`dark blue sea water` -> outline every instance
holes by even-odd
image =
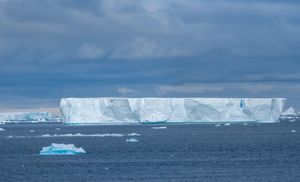
[[[68,126],[61,124],[20,124],[0,125],[6,131],[0,131],[0,181],[6,182],[13,181],[122,181],[203,181],[220,182],[235,181],[242,182],[246,181],[261,182],[296,182],[300,181],[300,121],[294,122],[284,122],[272,124],[253,124],[246,126],[239,124],[233,124],[229,126],[199,125],[194,124],[186,125],[160,125],[168,128],[159,130],[152,129],[153,125],[92,126]],[[52,143],[71,143],[82,147],[87,153],[83,155],[55,156],[42,156],[38,155],[42,147],[48,146]],[[39,137],[44,134],[70,134],[97,134],[114,133],[119,134],[138,133],[142,136],[106,137]],[[134,138],[140,141],[133,143],[126,142],[126,138]]]

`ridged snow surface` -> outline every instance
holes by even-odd
[[[47,112],[9,112],[7,113],[0,113],[0,122],[39,122],[48,121],[52,119],[52,114],[51,114]]]
[[[281,98],[196,98],[63,98],[61,100],[60,107],[65,119],[65,123],[71,123],[86,124],[90,123],[109,124],[125,124],[146,123],[169,122],[245,122],[249,121],[264,122],[276,122],[278,119],[281,113],[285,103],[285,99]]]

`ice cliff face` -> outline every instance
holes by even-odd
[[[65,119],[65,123],[78,123],[83,124],[88,123],[111,124],[123,124],[146,123],[169,122],[245,122],[249,121],[264,122],[276,122],[278,119],[281,113],[285,103],[285,99],[277,98],[266,98],[262,99],[250,98],[63,98],[61,100],[60,107]]]
[[[0,113],[0,122],[36,122],[47,121],[51,120],[52,116],[50,113],[46,112],[12,112],[10,113]]]

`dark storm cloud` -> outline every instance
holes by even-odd
[[[222,97],[263,97],[274,96],[287,97],[297,101],[300,88],[300,70],[299,65],[300,51],[300,3],[296,1],[265,0],[261,1],[229,0],[147,1],[140,1],[128,0],[124,1],[106,0],[101,1],[57,0],[1,0],[0,5],[0,96],[2,101],[1,105],[17,105],[17,100],[21,100],[24,105],[28,104],[45,105],[55,105],[60,97],[77,96],[86,97],[109,96],[199,96]]]

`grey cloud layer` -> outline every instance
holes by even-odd
[[[299,84],[300,80],[299,69],[300,47],[300,3],[296,1],[266,1],[223,0],[153,1],[140,1],[128,0],[124,1],[110,0],[97,1],[63,0],[16,0],[12,1],[0,1],[0,97],[34,99],[39,98],[56,100],[63,96],[92,96],[131,95],[170,96],[175,94],[188,95],[197,95],[226,96],[234,94],[248,96],[264,96],[281,91],[277,85]],[[287,91],[287,97],[295,99],[299,98],[294,91]],[[253,84],[257,91],[253,93]]]

